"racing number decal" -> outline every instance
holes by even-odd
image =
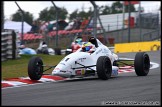
[[[80,58],[79,60],[82,62],[85,62],[83,61],[87,58]]]

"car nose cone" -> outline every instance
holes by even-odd
[[[53,75],[64,77],[70,77],[71,73],[67,71],[58,69],[54,69],[52,72],[52,76]]]

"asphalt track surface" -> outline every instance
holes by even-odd
[[[100,105],[107,105],[111,103],[111,105],[116,104],[126,104],[135,105],[139,104],[143,105],[152,104],[157,105],[161,105],[161,87],[160,89],[161,81],[161,77],[160,73],[161,69],[161,51],[157,51],[155,52],[146,52],[149,54],[150,58],[151,61],[160,64],[160,67],[150,70],[148,76],[142,76],[140,77],[136,76],[135,72],[125,73],[121,73],[118,77],[109,79],[110,80],[101,80],[97,78],[80,79],[74,80],[69,80],[57,82],[49,82],[41,84],[27,86],[12,88],[5,89],[1,89],[2,94],[1,97],[2,102],[2,106],[12,105],[16,106],[17,105],[50,105],[54,106],[61,105]],[[134,58],[135,54],[136,53],[120,53],[118,57]]]

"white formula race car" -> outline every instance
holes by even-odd
[[[60,76],[65,78],[80,77],[94,76],[97,75],[100,79],[105,80],[109,79],[111,77],[118,76],[119,68],[118,64],[116,63],[120,62],[124,64],[129,65],[123,62],[126,61],[131,61],[135,62],[131,65],[129,66],[133,66],[135,69],[136,74],[139,76],[145,76],[148,74],[150,67],[150,60],[148,54],[144,52],[138,52],[135,57],[135,60],[127,60],[118,58],[118,56],[110,51],[109,48],[104,45],[97,39],[93,37],[91,37],[88,41],[95,45],[96,49],[93,53],[83,52],[81,47],[80,49],[79,49],[75,52],[68,55],[62,59],[59,64],[55,66],[51,66],[43,65],[43,62],[41,58],[36,56],[32,57],[29,62],[28,65],[28,74],[31,80],[38,80],[42,77],[43,73],[44,72],[52,68],[54,68],[52,72],[52,75]],[[44,70],[44,67],[49,67],[48,69]]]
[[[55,53],[55,52],[52,48],[48,48],[47,44],[45,43],[47,42],[41,41],[38,48],[36,50],[37,54],[45,54],[54,55]]]

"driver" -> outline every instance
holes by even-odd
[[[95,45],[94,45],[90,42],[85,42],[82,46],[82,51],[85,52],[91,53],[95,51],[96,49]]]
[[[81,39],[80,37],[76,39],[75,42],[75,43],[79,43],[77,44],[82,45],[82,37]]]

